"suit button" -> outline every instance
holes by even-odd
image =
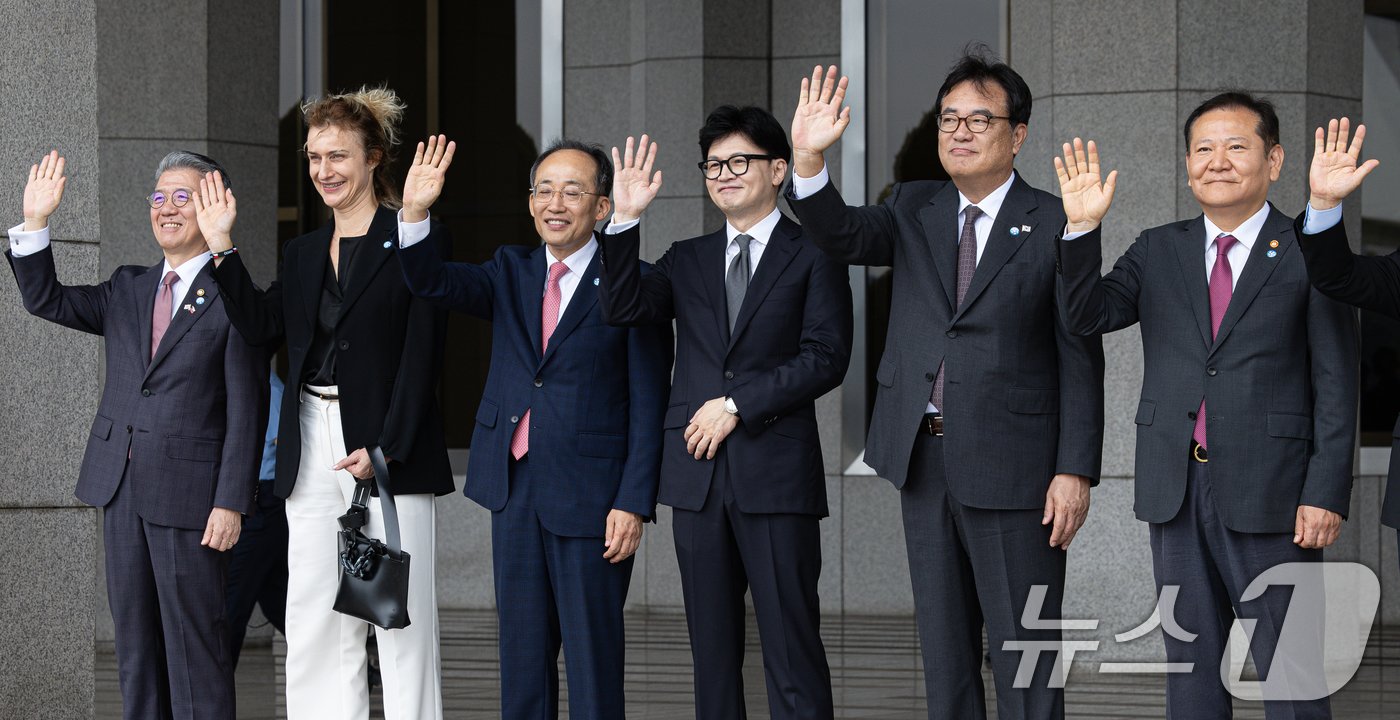
[[[725,379],[730,380],[734,379],[734,373],[731,371],[725,371],[724,375]]]
[[[927,372],[929,373],[925,373],[925,377],[926,381],[931,382],[935,381],[936,377],[935,373],[931,372]]]
[[[519,416],[511,416],[510,421],[510,422],[514,424],[519,422]]]
[[[1190,411],[1192,412],[1188,412],[1188,418],[1194,421],[1197,417],[1197,413],[1194,411]]]
[[[144,397],[148,397],[151,395],[151,391],[147,388],[143,388],[142,391],[142,396]]]
[[[344,351],[348,350],[350,345],[348,341],[342,339],[338,346],[339,350]]]
[[[945,333],[947,337],[951,339],[955,339],[958,335],[957,331],[950,330]]]
[[[542,378],[535,378],[533,382],[534,387],[538,388],[542,387],[543,383]]]
[[[1217,375],[1217,370],[1213,367],[1209,367],[1206,371],[1207,375],[1213,377]]]
[[[127,425],[126,428],[126,432],[130,434],[131,433],[133,432],[133,428],[131,425]]]

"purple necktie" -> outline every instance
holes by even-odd
[[[171,270],[163,277],[153,312],[151,342],[151,356],[154,357],[161,341],[172,321],[173,293],[173,285],[179,280],[179,276],[175,271]]]
[[[1212,341],[1216,337],[1232,296],[1233,289],[1232,270],[1228,258],[1229,249],[1237,242],[1236,238],[1227,234],[1223,234],[1215,240],[1217,258],[1210,275],[1209,290],[1211,313]],[[1193,438],[1201,447],[1206,448],[1206,424],[1205,401],[1204,396],[1196,415]]]
[[[961,307],[977,265],[977,242],[975,230],[975,222],[983,213],[976,205],[969,205],[964,211],[964,222],[959,239],[958,270],[956,293],[956,309]],[[929,401],[943,414],[944,363],[940,363]]]

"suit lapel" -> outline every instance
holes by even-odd
[[[135,284],[135,300],[137,307],[137,317],[139,322],[138,349],[140,353],[141,366],[148,368],[151,363],[152,355],[150,350],[153,328],[153,319],[156,290],[158,288],[164,266],[163,262],[150,268],[140,276]]]
[[[1236,284],[1211,352],[1222,344],[1272,274],[1295,244],[1292,221],[1271,206],[1268,217],[1249,253],[1249,258]],[[1278,248],[1270,248],[1271,240],[1278,240]],[[1277,250],[1274,257],[1268,257],[1269,250]]]
[[[579,282],[552,335],[548,346],[545,351],[542,363],[547,362],[554,352],[590,312],[597,302],[598,292],[595,282],[599,277],[602,252],[595,253]]]
[[[798,226],[783,215],[770,237],[758,266],[745,293],[743,302],[727,347],[732,350],[737,340],[749,323],[766,296],[772,289],[777,280],[794,258],[798,248],[797,244],[792,240],[799,235]]]
[[[1018,173],[1000,208],[978,262],[964,299],[953,315],[954,322],[965,313],[988,286],[992,279],[1018,250],[1036,228],[1036,224],[1030,214],[1039,207],[1034,194]],[[952,265],[956,268],[956,257]]]
[[[930,250],[932,254],[938,280],[942,287],[950,317],[956,306],[957,250],[957,220],[959,197],[956,187],[952,182],[946,182],[943,187],[918,214]]]
[[[1204,242],[1205,228],[1203,215],[1187,222],[1173,244],[1192,312],[1200,330],[1203,343],[1208,349],[1212,344],[1212,337],[1209,301],[1209,291],[1206,279],[1205,252]]]
[[[330,272],[328,265],[330,243],[334,230],[333,221],[316,231],[308,243],[302,245],[298,261],[300,266],[297,273],[299,285],[297,290],[302,296],[306,320],[308,329],[316,327],[320,301],[326,273]]]
[[[152,359],[146,370],[147,378],[186,333],[208,310],[218,296],[218,285],[212,277],[212,261],[205,264],[188,288],[184,298],[174,298],[175,314]],[[152,301],[152,313],[147,313],[148,323],[154,310],[154,301]]]
[[[384,264],[393,255],[397,228],[397,221],[395,212],[381,206],[377,211],[369,231],[356,252],[351,273],[346,284],[337,325],[343,320],[350,308],[365,291]]]
[[[545,245],[541,244],[537,249],[529,254],[526,261],[520,265],[518,274],[520,308],[527,334],[534,350],[534,358],[542,358],[542,305],[547,261],[545,257],[547,250]]]
[[[725,289],[725,251],[728,240],[726,231],[722,229],[695,242],[695,252],[699,275],[708,295],[708,303],[715,321],[718,335],[727,343],[729,339],[727,308],[727,297]]]

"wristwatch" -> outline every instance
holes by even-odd
[[[725,397],[724,402],[724,408],[727,413],[737,416],[738,414],[738,409],[732,397]]]

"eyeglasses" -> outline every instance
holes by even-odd
[[[988,128],[992,120],[1009,120],[1009,117],[1001,116],[991,116],[980,114],[974,114],[964,117],[951,113],[944,113],[937,116],[937,127],[942,133],[955,133],[959,125],[965,122],[969,131],[977,134],[984,133]]]
[[[697,166],[701,169],[706,179],[714,180],[720,177],[723,168],[727,167],[734,176],[740,176],[747,172],[751,161],[779,159],[775,156],[762,154],[737,154],[725,160],[707,160],[699,162]]]
[[[534,201],[539,204],[548,205],[554,198],[557,193],[562,198],[562,202],[568,206],[576,206],[581,202],[583,197],[589,195],[596,196],[600,194],[571,187],[556,191],[553,187],[541,185],[530,189]]]
[[[149,206],[153,209],[158,209],[162,207],[168,198],[174,206],[178,208],[184,206],[190,202],[192,196],[190,191],[181,189],[174,191],[167,196],[164,192],[156,191],[146,197]]]

